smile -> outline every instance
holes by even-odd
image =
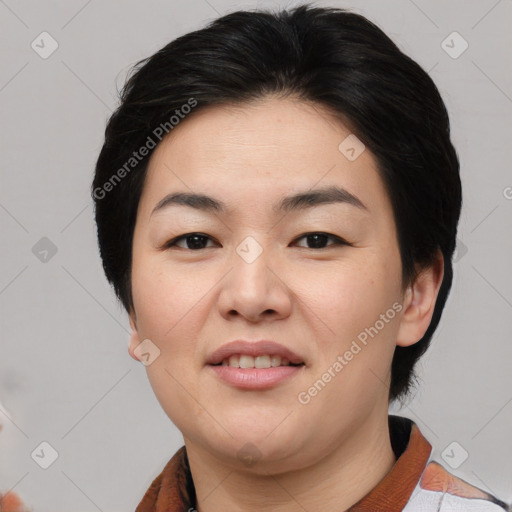
[[[250,355],[243,354],[239,355],[236,354],[224,359],[221,363],[214,366],[227,366],[235,368],[253,368],[264,369],[285,366],[299,366],[304,363],[296,364],[292,363],[286,358],[276,355],[261,355],[254,357]]]

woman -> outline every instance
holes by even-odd
[[[132,332],[128,353],[145,365],[150,383],[164,411],[183,434],[185,445],[171,459],[142,498],[136,512],[194,510],[201,512],[240,510],[296,511],[301,510],[442,510],[506,511],[507,504],[454,476],[432,459],[432,447],[411,420],[387,414],[390,402],[405,398],[413,385],[415,363],[426,350],[441,316],[453,279],[452,261],[461,206],[461,188],[458,157],[451,143],[447,111],[431,78],[378,28],[362,16],[342,10],[305,6],[282,12],[236,12],[220,18],[202,30],[183,35],[137,65],[122,93],[121,104],[109,121],[92,186],[100,250],[106,275],[129,315]]]

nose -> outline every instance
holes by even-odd
[[[241,243],[238,247],[230,262],[232,266],[230,271],[222,281],[222,287],[218,297],[218,307],[222,316],[228,320],[240,316],[252,323],[264,320],[278,320],[290,315],[292,304],[292,294],[279,270],[280,266],[276,264],[276,260],[269,248],[264,248],[249,236],[247,244]]]

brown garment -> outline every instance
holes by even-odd
[[[392,469],[374,489],[349,510],[356,512],[374,512],[378,510],[385,510],[389,512],[401,511],[407,502],[423,471],[431,452],[431,445],[422,435],[416,425],[410,419],[389,415],[390,432],[393,448],[398,459]],[[193,483],[188,463],[185,446],[182,446],[168,462],[161,473],[155,478],[137,508],[135,512],[188,512],[189,508],[195,508],[196,501]]]
[[[388,420],[392,448],[397,459],[389,473],[377,484],[375,488],[350,508],[348,512],[400,512],[406,507],[406,511],[437,512],[446,512],[467,510],[486,512],[512,511],[512,507],[484,491],[449,473],[443,466],[432,460],[432,446],[423,436],[415,423],[407,418],[389,415]],[[166,465],[161,474],[156,477],[137,508],[135,512],[194,512],[196,508],[196,498],[185,446],[182,446]]]

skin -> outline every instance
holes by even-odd
[[[289,98],[268,97],[245,105],[210,107],[187,117],[157,147],[151,157],[134,232],[132,274],[134,309],[129,316],[132,332],[128,353],[138,361],[135,348],[147,338],[160,349],[160,355],[146,369],[152,387],[164,411],[183,434],[197,495],[199,512],[249,511],[346,510],[373,489],[395,464],[387,423],[391,360],[396,345],[409,346],[421,339],[430,322],[443,274],[442,256],[404,291],[401,285],[401,263],[392,208],[372,154],[367,148],[355,161],[349,161],[337,147],[352,132],[320,106]],[[293,377],[268,390],[241,390],[222,382],[205,363],[207,356],[222,345],[236,339],[273,339],[300,354],[307,364]],[[284,215],[275,213],[271,207],[287,194],[330,185],[342,186],[366,204],[367,212],[345,203],[326,204]],[[365,329],[373,325],[397,301],[403,308],[306,406],[298,402],[298,393],[308,390]],[[186,206],[172,206],[151,215],[153,208],[166,194],[178,191],[204,193],[227,203],[229,210],[226,215],[202,212]],[[235,250],[246,236],[252,236],[263,248],[260,257],[248,264]],[[199,232],[209,236],[198,251],[183,238],[177,247],[161,248],[167,241],[184,234]],[[335,239],[325,239],[319,249],[304,233],[329,233],[346,240],[352,245],[335,245]],[[247,442],[257,449],[259,459],[250,466],[236,456]]]

